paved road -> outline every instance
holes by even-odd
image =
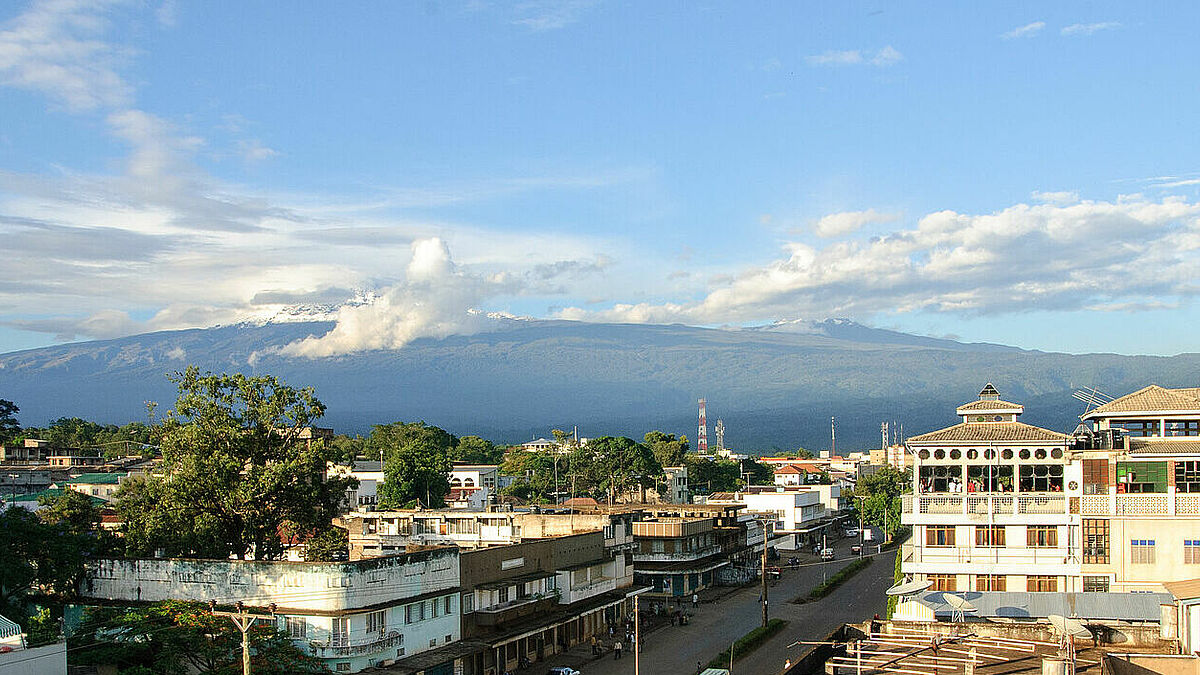
[[[804,604],[791,604],[790,599],[805,594],[822,580],[853,560],[849,552],[850,539],[837,546],[839,558],[829,563],[808,566],[795,570],[785,570],[781,581],[769,588],[769,616],[790,620],[790,625],[749,656],[734,663],[736,675],[766,675],[780,672],[786,659],[796,660],[807,648],[787,648],[794,640],[820,640],[844,623],[862,621],[884,611],[886,601],[883,592],[891,583],[895,552],[884,552],[872,565],[822,600]],[[682,627],[667,626],[645,635],[641,669],[647,675],[695,675],[697,662],[705,664],[734,641],[762,623],[759,586],[742,588],[714,603],[702,603],[691,623]],[[632,675],[635,661],[628,649],[622,660],[614,660],[610,654],[593,661],[584,647],[570,653],[559,655],[539,666],[538,670],[556,665],[570,665],[588,675]]]

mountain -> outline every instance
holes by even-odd
[[[1026,404],[1025,421],[1064,431],[1073,429],[1084,406],[1069,395],[1075,388],[1094,387],[1116,396],[1155,382],[1164,386],[1196,386],[1200,381],[1200,354],[1167,357],[1047,353],[989,344],[969,344],[871,328],[848,321],[784,322],[761,327],[717,329],[674,325],[638,325],[507,319],[495,321],[496,331],[467,336],[417,340],[398,350],[368,352],[314,360],[282,357],[269,349],[330,330],[331,322],[271,323],[152,333],[111,340],[67,344],[0,355],[0,397],[17,402],[25,425],[41,425],[64,415],[117,423],[145,419],[145,401],[158,401],[165,410],[174,400],[174,388],[165,375],[193,364],[210,371],[271,373],[294,385],[312,385],[329,410],[323,423],[345,433],[364,433],[372,424],[421,419],[460,434],[474,433],[497,440],[518,442],[577,424],[581,435],[623,434],[638,437],[647,430],[662,429],[696,438],[696,399],[707,398],[710,442],[716,441],[711,427],[719,417],[725,421],[727,446],[751,450],[829,448],[830,417],[836,417],[840,451],[878,446],[881,421],[900,422],[909,435],[953,424],[955,406],[973,399],[985,382],[992,381],[1006,399]]]

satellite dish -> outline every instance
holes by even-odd
[[[1093,637],[1091,631],[1076,619],[1062,616],[1063,615],[1049,615],[1047,618],[1056,631],[1065,636],[1070,636],[1075,638],[1088,639]]]
[[[958,612],[963,613],[976,611],[977,609],[974,605],[965,599],[959,596],[946,593],[947,594],[943,594],[943,598],[948,605]]]
[[[903,596],[912,595],[928,589],[932,585],[932,581],[926,580],[927,581],[913,580],[914,581],[902,582],[886,590],[886,595],[891,596]]]

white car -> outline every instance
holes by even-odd
[[[580,671],[575,670],[569,667],[554,667],[549,670],[547,675],[582,675]]]
[[[834,560],[834,549],[830,548],[826,548],[821,551],[820,555],[823,560]]]

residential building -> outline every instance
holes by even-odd
[[[976,400],[957,407],[960,424],[908,438],[907,444],[914,460],[912,495],[904,495],[902,522],[912,527],[913,535],[903,552],[902,572],[933,582],[933,591],[1020,591],[1043,592],[1084,591],[1081,542],[1079,504],[1083,493],[1081,464],[1072,460],[1072,436],[1018,422],[1024,406],[1003,400],[990,382]]]
[[[760,517],[771,526],[770,545],[780,549],[791,550],[804,549],[821,543],[839,511],[840,487],[835,485],[807,485],[803,486],[749,486],[745,490],[732,493],[715,493],[709,496],[707,504],[739,504],[745,506],[746,513]]]
[[[45,462],[48,456],[54,452],[50,442],[45,440],[35,439],[25,439],[21,442],[0,445],[0,462],[19,464],[33,464]]]
[[[358,488],[347,490],[346,504],[351,508],[364,507],[372,507],[378,504],[378,486],[382,484],[385,478],[382,461],[362,460],[355,460],[351,465],[327,464],[326,475],[330,477],[353,477],[359,480]]]
[[[461,553],[463,625],[464,640],[478,644],[478,649],[469,659],[463,675],[481,675],[515,670],[526,658],[534,663],[597,635],[607,635],[606,626],[618,624],[632,611],[633,571],[626,554],[606,547],[603,532],[595,531],[472,550]]]
[[[9,495],[0,493],[0,502],[4,502],[4,508],[11,506],[20,507],[33,512],[47,508],[48,503],[56,499],[67,491],[62,488],[51,488],[32,493]],[[106,506],[108,502],[101,498],[88,495],[94,506],[101,507]],[[41,501],[46,501],[47,505],[43,505]]]
[[[102,457],[93,455],[83,454],[78,451],[69,451],[65,454],[52,454],[47,457],[48,462],[52,468],[59,468],[63,467],[72,468],[98,467],[104,465],[107,461]]]
[[[497,488],[499,465],[486,465],[454,464],[450,470],[450,488],[486,488],[494,492]]]
[[[336,563],[311,563],[226,560],[142,559],[103,559],[88,564],[79,595],[86,601],[137,604],[168,600],[213,601],[223,606],[238,602],[266,616],[294,639],[294,645],[321,660],[331,672],[357,672],[370,667],[385,666],[407,657],[452,646],[461,638],[459,550],[450,547],[424,550],[367,561]],[[452,648],[442,652],[446,657],[430,664],[425,673],[451,672],[465,665]]]
[[[558,450],[560,447],[556,441],[544,438],[540,438],[521,444],[521,448],[526,451],[539,452]]]
[[[69,490],[75,491],[110,502],[114,500],[114,496],[121,483],[127,479],[128,474],[123,472],[108,472],[106,473],[84,473],[65,481],[61,486]]]
[[[703,517],[648,517],[633,523],[634,536],[637,546],[633,555],[636,583],[653,587],[647,594],[666,597],[691,595],[716,583],[716,570],[729,564],[729,560],[722,553],[714,527],[714,519]]]
[[[1081,416],[1085,426],[1079,430],[1074,454],[1082,468],[1080,508],[1082,533],[1082,571],[1085,587],[1124,591],[1162,591],[1166,582],[1200,578],[1200,388],[1169,389],[1152,385],[1095,408]]]
[[[663,467],[666,478],[663,492],[659,494],[661,500],[675,504],[687,504],[690,500],[690,491],[688,485],[688,471],[686,466],[677,466],[675,467]]]

